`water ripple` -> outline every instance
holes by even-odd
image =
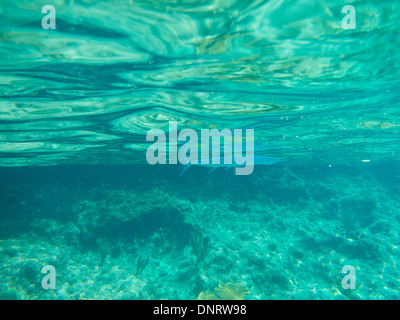
[[[316,1],[297,0],[288,2],[281,0],[260,1],[219,0],[183,1],[162,0],[130,1],[59,0],[54,2],[57,13],[57,30],[41,29],[41,1],[0,1],[1,26],[0,33],[0,164],[9,166],[84,163],[143,163],[147,131],[154,128],[168,128],[168,121],[177,121],[180,127],[198,130],[206,128],[255,128],[258,141],[284,150],[285,157],[297,162],[319,159],[325,162],[348,162],[353,160],[393,157],[398,147],[400,118],[399,109],[400,40],[399,5],[393,1],[364,1],[357,4],[357,29],[344,31],[341,27],[341,5],[332,0]]]

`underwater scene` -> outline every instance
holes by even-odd
[[[113,300],[399,300],[400,296],[400,2],[393,0],[83,0],[0,0],[0,299],[36,300],[80,299]]]

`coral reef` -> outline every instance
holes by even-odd
[[[246,188],[239,191],[242,179],[221,171],[209,176],[199,174],[203,168],[192,168],[197,180],[189,178],[179,179],[178,170],[160,176],[157,170],[133,174],[128,180],[125,173],[108,177],[95,171],[87,177],[91,185],[82,184],[79,175],[65,185],[55,180],[44,184],[40,176],[28,180],[16,175],[1,185],[2,203],[0,233],[0,257],[2,264],[0,271],[0,298],[25,299],[286,299],[391,299],[398,296],[400,272],[396,266],[400,264],[399,247],[400,213],[395,195],[399,192],[397,178],[384,179],[375,171],[337,169],[335,174],[318,171],[311,178],[295,167],[282,170],[260,170],[251,177],[244,178]],[[355,266],[358,273],[357,288],[351,293],[341,288],[342,267],[349,264]],[[41,267],[52,264],[57,270],[57,286],[55,290],[42,290],[41,285]],[[223,188],[230,180],[235,182],[232,187]],[[363,192],[366,187],[370,192],[367,198]],[[73,176],[69,171],[63,175]]]
[[[198,295],[198,300],[243,300],[246,295],[250,294],[250,291],[246,287],[239,283],[235,284],[229,283],[224,284],[219,284],[219,286],[214,289],[214,292],[207,291],[205,292],[201,292],[199,296]]]

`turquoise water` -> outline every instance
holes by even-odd
[[[0,1],[0,299],[400,299],[400,277],[400,161],[400,10],[398,1],[282,0],[258,1],[226,0],[180,1],[176,0],[112,1],[72,0],[40,1],[36,0]],[[183,164],[150,165],[145,154],[151,144],[145,137],[152,128],[167,132],[172,121],[180,130],[192,129],[199,135],[203,129],[254,129],[255,155],[287,161],[255,166],[252,174],[241,176],[220,167],[211,173],[204,165],[192,166],[181,175]],[[51,264],[56,270],[56,289],[42,288],[42,267]],[[42,6],[55,6],[56,29],[42,29]],[[343,29],[343,6],[352,4],[356,11],[356,29]],[[348,264],[355,268],[356,289],[344,289],[342,268]]]

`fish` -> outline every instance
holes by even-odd
[[[233,158],[230,164],[226,163],[225,158],[224,157],[220,157],[218,162],[218,158],[212,158],[217,161],[212,161],[208,164],[196,163],[189,163],[185,164],[180,174],[180,177],[185,173],[190,166],[195,165],[206,167],[210,167],[208,174],[212,173],[214,171],[218,168],[225,168],[225,170],[233,169],[245,166],[242,164],[236,164]],[[254,161],[253,165],[265,165],[269,166],[280,162],[287,161],[287,159],[271,157],[272,156],[254,155]]]

